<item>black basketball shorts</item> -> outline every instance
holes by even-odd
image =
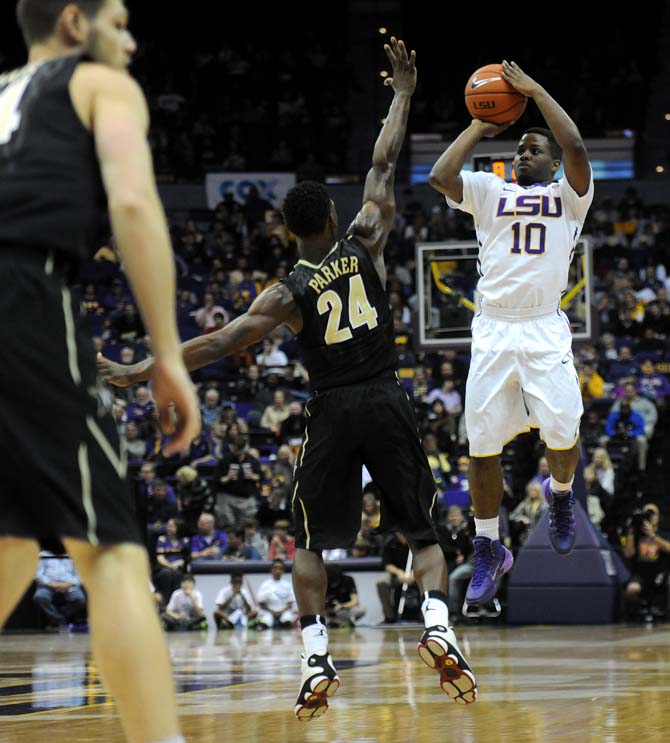
[[[307,421],[304,442],[297,461],[292,502],[296,527],[296,543],[298,547],[314,550],[351,546],[361,527],[362,498],[362,465],[366,466],[375,483],[381,490],[382,529],[396,528],[409,537],[425,543],[438,542],[431,513],[438,497],[435,482],[420,440],[416,418],[412,405],[395,377],[335,388],[313,395],[306,404]]]
[[[98,546],[126,542],[143,543],[134,514],[126,474],[126,455],[120,444],[114,421],[101,402],[98,388],[93,342],[72,301],[66,278],[50,254],[15,250],[9,252],[0,248],[0,470],[0,536],[32,537],[45,540],[69,536]]]

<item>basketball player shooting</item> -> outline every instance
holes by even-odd
[[[575,123],[546,90],[513,63],[503,62],[503,76],[516,90],[534,100],[550,129],[532,128],[523,132],[513,161],[518,183],[512,185],[489,173],[461,172],[464,164],[482,137],[493,137],[509,127],[474,120],[437,161],[429,177],[430,184],[447,198],[448,205],[473,215],[479,244],[481,310],[472,321],[471,363],[466,386],[465,415],[470,451],[470,490],[475,512],[475,569],[465,597],[468,604],[482,605],[496,596],[496,579],[510,569],[514,558],[499,540],[498,517],[503,491],[500,455],[504,445],[518,434],[537,426],[545,443],[551,475],[542,485],[550,507],[549,537],[554,550],[561,555],[569,554],[575,542],[572,483],[580,455],[579,424],[583,409],[580,388],[573,362],[570,325],[559,304],[567,284],[569,267],[593,194],[593,182],[586,148]],[[563,161],[565,177],[553,181]]]
[[[322,715],[340,683],[328,647],[325,613],[326,573],[321,550],[352,545],[360,528],[362,464],[367,467],[382,493],[382,513],[406,535],[414,556],[414,574],[426,597],[422,606],[426,628],[417,647],[422,660],[439,674],[440,688],[457,703],[468,704],[476,701],[476,679],[457,646],[446,604],[446,564],[433,526],[432,511],[438,494],[420,439],[413,408],[397,380],[393,325],[386,290],[386,273],[383,252],[395,214],[394,189],[395,166],[404,140],[412,93],[416,84],[415,52],[408,56],[403,42],[393,38],[385,48],[393,73],[385,82],[395,90],[391,107],[374,149],[372,167],[367,176],[361,210],[341,241],[336,238],[338,225],[335,207],[323,184],[306,181],[290,190],[282,207],[287,225],[297,237],[300,260],[288,279],[263,291],[248,311],[221,330],[192,340],[182,346],[187,369],[196,369],[262,340],[276,327],[285,323],[296,335],[314,393],[306,404],[307,427],[296,470],[293,502],[298,547],[292,571],[305,651],[302,657],[302,683],[295,709],[297,719],[306,720]],[[126,368],[100,357],[99,370],[103,378],[121,385],[146,379],[151,374],[153,359]]]

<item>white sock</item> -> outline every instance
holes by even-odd
[[[328,653],[328,634],[326,625],[323,623],[320,615],[316,615],[317,622],[304,627],[301,631],[305,653],[307,658],[314,654],[322,655]]]
[[[425,592],[421,610],[424,617],[425,628],[437,625],[442,625],[449,628],[449,613],[448,608],[445,602],[437,598],[429,597],[428,592]]]
[[[485,536],[493,540],[499,540],[499,517],[494,517],[496,518],[484,519],[474,518],[475,523],[476,533],[477,536]]]
[[[571,490],[574,480],[574,476],[570,479],[569,483],[562,483],[558,481],[552,476],[550,478],[550,488],[553,493],[560,496],[565,495]]]

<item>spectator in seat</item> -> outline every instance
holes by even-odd
[[[626,382],[623,387],[623,394],[622,399],[614,404],[611,410],[616,411],[618,410],[622,401],[625,400],[629,402],[631,409],[642,417],[644,421],[645,434],[648,440],[652,439],[658,418],[658,412],[655,404],[649,399],[639,395],[634,382]]]
[[[46,618],[48,628],[58,628],[75,622],[84,618],[86,611],[86,598],[81,586],[81,581],[75,570],[72,560],[66,557],[55,557],[51,551],[42,551],[40,555],[40,561],[36,579],[37,586],[33,599],[34,604]]]
[[[279,437],[281,442],[291,447],[295,456],[302,445],[306,424],[306,419],[301,403],[294,401],[289,404],[289,416],[280,424]]]
[[[652,603],[659,593],[662,606],[667,612],[668,592],[667,588],[670,542],[658,535],[659,509],[655,503],[648,503],[643,506],[642,513],[633,516],[624,539],[623,553],[631,569],[631,576],[624,592],[624,604],[628,619],[637,619],[641,602]]]
[[[215,304],[214,295],[210,292],[206,292],[203,301],[203,306],[197,310],[195,317],[196,325],[204,332],[215,327],[215,321],[214,317],[217,313],[222,314],[227,323],[227,314],[225,310],[222,306]]]
[[[400,532],[396,532],[388,539],[383,548],[382,557],[384,565],[385,577],[377,583],[377,589],[384,615],[384,624],[391,624],[397,622],[397,610],[400,588],[404,582],[411,586],[415,584],[413,572],[405,573],[409,548],[406,538]]]
[[[195,469],[200,465],[215,465],[217,462],[215,454],[215,444],[211,435],[206,431],[202,430],[198,437],[192,441],[188,452],[185,458],[189,463],[191,467]]]
[[[200,514],[205,513],[214,514],[214,498],[206,481],[200,477],[195,469],[189,466],[184,466],[177,470],[176,474],[177,486],[177,505],[183,521],[183,533],[189,536],[194,535],[197,531],[197,525]]]
[[[182,580],[180,589],[173,592],[162,618],[165,629],[169,631],[180,630],[196,630],[207,629],[207,622],[203,610],[203,601],[202,594],[195,587],[195,579],[189,575],[185,575]]]
[[[595,365],[590,362],[585,362],[578,376],[580,386],[583,400],[585,403],[591,400],[603,397],[604,393],[604,380],[597,371]]]
[[[213,514],[203,513],[198,520],[198,533],[191,538],[190,543],[192,560],[220,560],[227,542],[225,533],[216,530],[215,525],[215,520]]]
[[[514,527],[514,535],[519,546],[523,544],[534,528],[541,517],[548,508],[547,503],[542,493],[542,489],[541,484],[532,479],[526,486],[526,496],[509,515],[509,520]]]
[[[202,421],[203,425],[203,430],[209,431],[214,423],[219,420],[223,407],[220,400],[220,393],[215,389],[208,389],[205,394],[204,402],[201,406]]]
[[[448,478],[451,472],[451,467],[447,455],[439,450],[437,439],[435,435],[431,434],[426,434],[423,438],[423,446],[437,486],[440,491],[445,491],[448,487]]]
[[[256,363],[261,371],[266,374],[269,373],[283,374],[284,368],[288,363],[288,359],[285,353],[279,349],[275,342],[272,338],[269,337],[263,340],[262,351],[256,357]]]
[[[118,340],[128,343],[133,342],[145,335],[145,329],[141,318],[134,304],[130,303],[124,305],[123,313],[117,317],[112,322],[112,329],[115,336]]]
[[[235,526],[242,523],[245,518],[255,517],[258,507],[257,499],[261,470],[259,461],[248,452],[246,439],[240,436],[235,441],[232,452],[222,458],[220,464],[220,485],[222,490],[217,499],[216,509],[223,523],[229,526]]]
[[[125,438],[129,461],[134,462],[143,460],[146,454],[147,446],[146,442],[141,436],[140,428],[135,420],[129,420],[126,425]]]
[[[244,520],[242,525],[244,529],[245,537],[245,544],[252,546],[257,550],[260,555],[262,560],[268,560],[268,555],[269,545],[267,540],[258,530],[259,522],[254,518],[249,518]]]
[[[547,458],[543,456],[538,459],[538,467],[536,475],[532,479],[537,482],[541,484],[546,478],[550,477],[550,472]]]
[[[284,577],[285,569],[283,560],[277,559],[272,561],[271,572],[271,577],[262,583],[259,589],[258,596],[259,611],[257,625],[261,628],[291,628],[297,620],[296,602],[291,581]]]
[[[614,469],[606,448],[599,447],[594,450],[591,464],[593,467],[594,475],[600,485],[609,497],[613,497],[615,492],[615,476]]]
[[[163,480],[156,480],[152,485],[147,504],[147,515],[148,531],[151,536],[155,536],[165,534],[167,529],[167,524],[170,519],[177,517],[178,511],[176,499],[169,499],[167,485]]]
[[[461,396],[456,387],[453,377],[446,377],[439,388],[433,389],[427,396],[424,401],[430,404],[437,399],[442,400],[446,410],[452,416],[457,416],[461,414],[463,410]]]
[[[293,560],[295,556],[295,538],[291,535],[289,535],[288,530],[290,525],[287,520],[278,520],[274,525],[274,531],[270,543],[268,557],[272,560],[278,559],[287,560]]]
[[[648,445],[645,431],[643,418],[632,409],[629,401],[624,399],[620,402],[618,411],[612,410],[608,417],[605,428],[607,437],[625,442],[630,441],[637,453],[639,470],[643,472],[646,468],[646,457]]]
[[[252,594],[244,585],[244,576],[240,573],[235,573],[230,576],[230,584],[222,588],[217,595],[215,602],[214,620],[218,630],[231,630],[237,628],[245,628],[253,623],[258,614],[258,610]]]
[[[290,414],[290,408],[286,401],[286,394],[283,390],[277,389],[274,393],[272,405],[267,406],[264,411],[260,421],[260,426],[269,430],[279,436],[282,423],[287,420]]]
[[[250,545],[245,544],[245,532],[243,528],[236,527],[227,529],[227,545],[223,552],[223,559],[227,561],[252,560],[260,560],[261,557],[256,548]]]
[[[653,401],[658,405],[665,405],[670,395],[670,384],[666,376],[655,372],[654,362],[649,359],[643,361],[640,367],[640,376],[637,386],[637,391],[642,395]]]
[[[127,415],[129,421],[134,420],[141,424],[150,420],[155,407],[150,390],[145,386],[139,386],[135,392],[135,401],[128,406]]]
[[[353,628],[357,621],[365,614],[365,610],[360,605],[359,598],[354,579],[343,572],[341,566],[329,563],[326,567],[327,579],[327,586],[325,602],[328,625],[332,627],[348,626]]]
[[[611,364],[607,373],[607,382],[616,383],[621,379],[633,376],[637,376],[637,365],[633,358],[632,347],[628,345],[621,345],[617,361]]]
[[[180,587],[184,568],[184,551],[189,545],[189,539],[178,537],[177,521],[172,517],[167,523],[165,534],[158,537],[155,550],[157,567],[154,571],[153,578],[154,585],[164,598],[166,605],[172,593]]]

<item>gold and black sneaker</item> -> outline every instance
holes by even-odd
[[[339,687],[340,681],[334,666],[330,653],[321,655],[314,654],[306,658],[304,654],[301,654],[302,684],[295,708],[295,714],[298,720],[308,721],[322,716],[328,710],[328,699],[334,695]]]
[[[453,629],[439,624],[426,629],[418,645],[418,652],[421,659],[426,665],[440,673],[440,686],[450,699],[459,704],[471,704],[475,702],[477,697],[477,686],[475,676],[459,649]]]

